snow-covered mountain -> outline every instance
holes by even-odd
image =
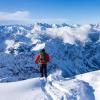
[[[8,25],[0,26],[0,80],[1,82],[14,81],[26,79],[39,76],[38,68],[37,65],[35,65],[34,61],[35,57],[39,51],[40,49],[45,48],[48,53],[49,53],[51,57],[51,61],[48,65],[48,70],[49,74],[58,69],[62,70],[62,76],[65,77],[73,76],[78,74],[85,73],[90,71],[99,70],[100,68],[100,26],[99,24],[95,25],[90,24],[88,25],[75,25],[71,24],[71,25],[65,23],[58,25],[60,24],[58,24],[37,23],[36,23],[32,25]]]

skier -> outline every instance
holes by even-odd
[[[40,69],[41,77],[43,77],[47,78],[47,63],[48,63],[50,59],[49,55],[45,52],[45,49],[42,49],[40,52],[40,54],[38,54],[35,60],[35,63],[40,65]]]

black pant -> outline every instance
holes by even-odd
[[[47,77],[47,64],[40,64],[40,69],[41,77]]]

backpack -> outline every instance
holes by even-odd
[[[39,61],[42,62],[46,62],[47,61],[46,57],[46,53],[45,52],[41,52],[43,53],[40,53],[40,57]]]

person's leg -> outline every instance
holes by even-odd
[[[47,64],[42,65],[44,66],[44,75],[47,79]]]
[[[43,64],[40,64],[40,69],[41,77],[43,77]]]

